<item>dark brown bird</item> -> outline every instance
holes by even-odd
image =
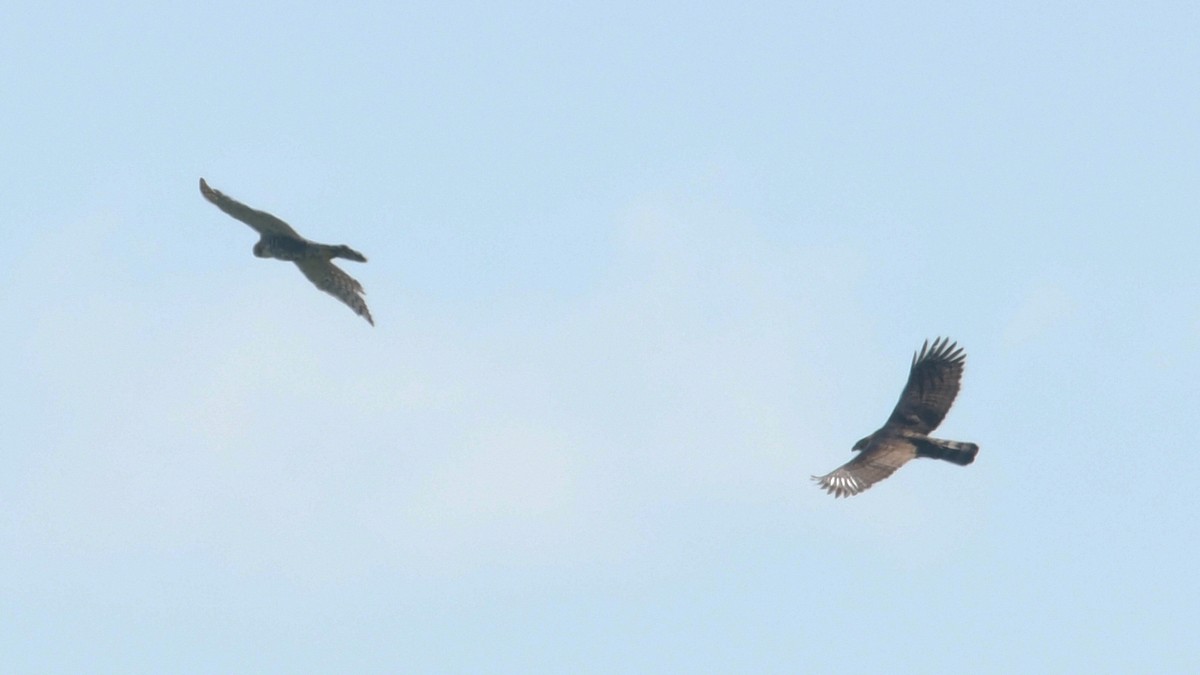
[[[199,185],[202,195],[221,210],[248,225],[260,234],[260,239],[253,248],[254,255],[261,258],[272,258],[293,262],[316,287],[332,295],[344,303],[374,326],[373,319],[362,296],[365,292],[360,283],[331,262],[332,258],[342,258],[358,262],[366,262],[366,257],[345,245],[329,245],[313,242],[302,237],[284,221],[268,213],[251,208],[211,187],[201,177]]]
[[[857,442],[851,450],[860,453],[846,464],[825,476],[813,477],[820,487],[837,497],[851,496],[861,492],[889,476],[911,459],[918,457],[941,459],[963,466],[972,464],[979,449],[976,444],[932,438],[928,434],[938,427],[950,409],[958,393],[965,362],[964,350],[945,338],[938,338],[930,345],[927,340],[914,356],[907,383],[893,412],[883,427]]]

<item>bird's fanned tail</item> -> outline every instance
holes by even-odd
[[[345,245],[339,245],[334,247],[333,248],[333,256],[350,260],[357,262],[368,262],[365,256],[359,252]]]
[[[932,438],[928,438],[917,444],[917,456],[945,460],[961,466],[966,466],[973,462],[979,449],[978,445],[973,443],[952,441]]]

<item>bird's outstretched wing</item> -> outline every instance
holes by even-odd
[[[284,221],[266,212],[254,209],[210,187],[203,178],[199,180],[200,190],[205,199],[212,203],[225,213],[247,224],[262,235],[289,236],[302,239],[298,233]]]
[[[884,441],[880,444],[873,446],[861,452],[843,466],[824,476],[812,476],[820,487],[836,497],[852,496],[866,490],[876,483],[892,475],[897,469],[916,456],[914,447],[909,443]]]
[[[942,421],[950,409],[959,391],[961,378],[965,363],[965,352],[947,338],[937,338],[931,346],[927,340],[920,351],[915,353],[908,380],[897,404],[885,426],[910,430],[923,434],[931,433]]]
[[[360,294],[365,293],[360,283],[328,260],[316,258],[310,258],[294,262],[306,277],[318,288],[332,295],[347,305],[359,315],[366,319],[373,327],[374,323],[366,303]]]

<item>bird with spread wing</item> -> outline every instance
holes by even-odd
[[[958,393],[965,362],[964,350],[945,338],[938,338],[931,345],[926,341],[920,351],[914,355],[907,383],[895,408],[883,427],[857,442],[851,449],[859,454],[843,466],[826,475],[813,478],[823,489],[837,497],[856,495],[889,476],[910,460],[919,457],[941,459],[963,466],[972,464],[979,449],[976,444],[939,439],[928,436],[942,421],[950,409]]]
[[[348,306],[373,326],[373,319],[362,296],[365,291],[359,282],[332,263],[332,258],[342,258],[358,262],[366,262],[366,257],[346,245],[329,245],[313,242],[302,237],[284,221],[268,213],[254,209],[212,188],[201,178],[199,183],[201,195],[225,213],[246,224],[259,233],[260,238],[253,248],[253,255],[262,258],[272,258],[293,262],[317,288],[330,294]]]

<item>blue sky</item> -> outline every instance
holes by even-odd
[[[1200,11],[1188,3],[875,4],[489,3],[361,4],[355,7],[222,3],[160,5],[7,4],[0,12],[0,175],[4,183],[0,420],[0,664],[6,672],[1178,672],[1196,669],[1198,460],[1191,427],[1200,402],[1200,192]],[[886,419],[921,341],[944,334],[969,354],[961,397],[938,433],[982,446],[970,468],[920,460],[859,497],[835,501],[808,481],[850,459],[850,446]],[[200,198],[197,179],[286,219],[307,237],[361,249],[371,262],[344,266],[366,286],[376,329],[309,285],[292,266],[252,257],[253,233]]]

